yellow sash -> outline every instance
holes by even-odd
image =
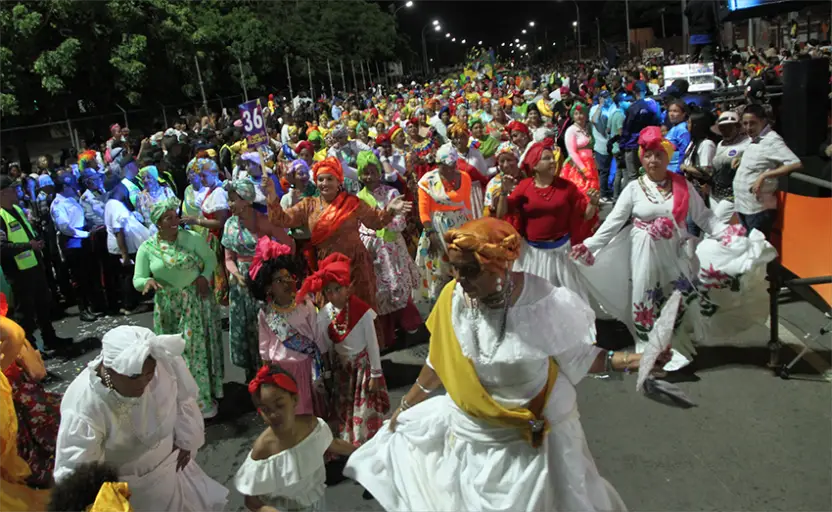
[[[484,420],[497,426],[521,429],[522,436],[534,447],[539,447],[549,428],[548,420],[542,414],[558,374],[558,367],[554,359],[550,359],[547,384],[538,396],[530,402],[530,408],[506,409],[494,400],[481,384],[472,361],[464,356],[454,332],[452,324],[452,297],[456,281],[452,280],[443,290],[426,324],[431,334],[429,349],[429,360],[440,379],[448,394],[458,407],[471,416]]]

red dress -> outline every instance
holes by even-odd
[[[561,177],[575,184],[588,200],[587,193],[590,189],[600,190],[599,176],[593,153],[593,138],[574,124],[568,127],[565,134],[565,144],[567,149],[568,157],[562,168]],[[573,233],[572,240],[573,245],[579,243],[594,233],[599,223],[597,212],[592,218],[587,220]]]

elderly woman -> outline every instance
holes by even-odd
[[[201,216],[184,216],[181,220],[182,224],[189,227],[198,226],[207,229],[207,241],[217,261],[224,261],[224,255],[220,241],[225,223],[229,216],[229,209],[227,192],[223,189],[219,174],[219,168],[214,160],[207,158],[198,158],[194,164],[202,179],[203,184],[208,190],[201,206]],[[218,304],[227,304],[228,298],[228,282],[224,266],[216,264],[212,278],[213,290]]]
[[[184,200],[182,206],[182,216],[186,218],[192,218],[197,219],[203,217],[202,212],[202,205],[210,189],[203,184],[201,175],[196,164],[196,158],[188,164],[186,169],[189,185],[185,188],[184,195]],[[190,228],[198,232],[205,234],[207,240],[207,228],[197,225],[192,225]]]
[[[256,197],[254,183],[245,179],[226,182],[224,187],[228,194],[232,215],[225,224],[221,242],[225,249],[225,265],[229,275],[229,333],[230,355],[232,363],[244,369],[247,381],[251,380],[261,364],[258,345],[257,318],[259,307],[246,285],[246,278],[257,244],[257,236],[244,227],[240,221],[240,215],[246,215]]]
[[[215,254],[199,234],[179,228],[180,220],[177,214],[180,201],[172,199],[155,205],[150,217],[158,229],[158,233],[147,240],[141,245],[136,256],[133,284],[136,289],[144,293],[154,290],[154,330],[159,334],[182,333],[188,347],[184,355],[191,373],[199,386],[198,403],[203,416],[207,419],[217,415],[217,403],[214,399],[223,395],[224,361],[219,310],[210,285],[217,262]]]
[[[139,176],[144,184],[144,189],[139,193],[136,203],[136,208],[142,216],[145,226],[149,228],[153,225],[150,219],[150,212],[155,204],[175,197],[174,193],[170,188],[163,185],[160,181],[158,169],[154,165],[142,167],[139,172]]]
[[[319,193],[311,179],[311,170],[305,159],[300,158],[290,163],[286,171],[285,178],[290,186],[289,192],[280,199],[280,205],[285,210],[294,206],[306,197],[313,197]],[[295,262],[301,273],[299,278],[303,278],[315,270],[315,249],[309,242],[312,234],[308,228],[302,226],[289,230],[289,235],[294,239],[296,250],[294,256]]]
[[[637,352],[643,352],[661,308],[674,291],[679,290],[684,298],[678,314],[673,335],[674,358],[665,369],[671,371],[687,365],[695,352],[691,336],[701,340],[708,335],[708,325],[721,307],[713,296],[724,290],[742,291],[746,286],[745,273],[753,279],[754,269],[761,270],[764,263],[774,258],[774,251],[759,233],[753,232],[749,238],[743,237],[744,229],[719,222],[685,177],[668,170],[668,165],[675,148],[663,137],[659,127],[648,127],[641,131],[638,141],[640,159],[646,173],[626,186],[614,208],[596,234],[572,248],[572,256],[588,266],[579,266],[591,294],[608,313],[627,325],[636,341]],[[721,240],[706,240],[700,243],[696,253],[702,268],[696,268],[695,261],[685,250],[686,222],[688,216],[709,235],[721,234]]]
[[[502,193],[502,185],[503,181],[513,181],[516,185],[524,176],[523,171],[519,168],[520,151],[512,142],[503,142],[499,145],[495,155],[498,172],[489,182],[486,188],[484,201],[483,212],[483,216],[496,216],[498,203]]]
[[[285,228],[307,227],[311,233],[310,243],[316,250],[316,260],[321,260],[333,252],[339,252],[349,257],[352,263],[351,285],[355,294],[375,310],[377,306],[376,279],[373,270],[373,260],[359,237],[359,223],[371,229],[383,229],[391,222],[396,214],[406,214],[411,210],[411,204],[398,197],[391,200],[384,209],[373,208],[343,190],[344,177],[340,161],[332,156],[313,166],[314,177],[321,196],[303,198],[298,204],[285,210],[277,200],[271,185],[266,192],[269,199],[269,221],[274,226]],[[262,232],[260,225],[264,219],[258,219],[258,231]]]
[[[588,200],[596,196],[600,189],[599,175],[594,157],[593,146],[593,140],[588,123],[588,107],[582,103],[577,102],[571,107],[570,114],[573,122],[566,130],[564,139],[568,157],[564,163],[561,176],[565,179],[575,184]],[[577,238],[576,243],[591,235],[599,223],[597,213],[585,221],[574,233]]]
[[[459,171],[457,166],[458,154],[450,142],[439,148],[436,154],[438,167],[424,175],[419,181],[418,201],[420,219],[424,228],[419,241],[415,263],[422,274],[417,299],[430,305],[436,301],[442,288],[451,279],[443,237],[448,230],[458,227],[471,220],[471,179],[469,175]]]
[[[390,345],[395,339],[395,330],[398,325],[406,332],[414,333],[422,322],[421,316],[411,300],[412,290],[418,285],[419,275],[416,267],[408,252],[402,232],[407,226],[407,217],[398,214],[385,229],[377,230],[369,229],[363,225],[359,227],[362,241],[373,259],[377,288],[379,322],[384,326],[384,338]],[[360,152],[358,158],[358,176],[364,187],[358,194],[358,198],[373,208],[385,208],[392,200],[401,195],[397,190],[381,182],[381,163],[373,152]]]
[[[332,132],[333,145],[328,149],[327,156],[336,158],[340,161],[344,177],[344,188],[348,193],[355,194],[361,189],[354,166],[359,152],[371,150],[369,146],[358,140],[349,140],[347,128],[342,125],[338,125]]]
[[[591,309],[577,296],[538,277],[509,270],[519,253],[522,238],[508,223],[491,217],[475,220],[444,234],[450,262],[458,279],[446,285],[427,323],[431,334],[429,355],[413,387],[406,393],[388,425],[350,457],[344,473],[364,486],[386,510],[626,510],[617,492],[599,474],[586,443],[577,408],[575,387],[587,373],[636,370],[641,360],[639,355],[603,350],[592,344],[594,317]],[[448,394],[425,400],[442,385]]]
[[[452,125],[448,130],[448,134],[458,155],[457,166],[459,170],[469,175],[471,179],[471,205],[473,218],[478,218],[482,216],[483,208],[483,192],[488,183],[488,166],[479,150],[471,147],[469,142],[470,134],[467,125],[460,121]]]
[[[203,421],[197,405],[197,386],[182,357],[191,349],[186,339],[179,335],[156,335],[148,329],[135,326],[118,326],[103,336],[101,353],[70,383],[61,405],[61,422],[57,443],[55,478],[59,483],[84,463],[104,462],[116,468],[120,478],[127,482],[131,492],[130,502],[135,512],[182,511],[221,511],[226,503],[227,489],[206,475],[193,459],[205,442]]]

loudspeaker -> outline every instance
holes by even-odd
[[[783,94],[781,114],[782,118],[782,136],[789,147],[797,156],[808,156],[817,154],[821,143],[827,138],[827,119],[830,103],[828,95],[830,90],[830,76],[827,59],[805,59],[785,62],[782,76],[783,86]]]

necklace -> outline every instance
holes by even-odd
[[[132,404],[123,400],[119,397],[119,393],[115,390],[108,370],[102,366],[101,373],[105,386],[108,390],[110,395],[115,399],[117,406],[117,417],[120,423],[126,419],[133,436],[139,440],[141,444],[150,450],[152,450],[159,446],[161,439],[158,439],[155,444],[151,445],[147,443],[143,437],[139,435],[130,416],[130,412],[136,404]],[[156,430],[147,437],[151,438],[156,437]],[[158,416],[156,416],[155,421],[156,425],[159,425]]]
[[[293,311],[296,307],[296,303],[294,299],[289,305],[285,306],[281,306],[275,303],[271,304],[272,309],[277,313],[287,313]]]
[[[339,324],[336,320],[338,313],[335,312],[334,306],[330,310],[329,314],[333,327],[336,332],[340,337],[344,337],[347,333],[349,324],[349,303],[347,303],[342,311],[344,312],[344,322]]]
[[[474,337],[474,343],[479,360],[485,363],[490,363],[504,340],[507,326],[507,315],[515,285],[513,280],[509,274],[507,274],[507,285],[504,292],[500,294],[499,298],[495,300],[487,302],[483,300],[487,307],[493,309],[502,305],[502,319],[498,336],[491,350],[487,353],[483,352],[479,337],[479,323],[484,320],[480,319],[481,309],[477,299],[472,299],[466,295],[466,300],[473,313],[474,318],[471,324]]]
[[[537,195],[547,202],[551,200],[555,192],[555,188],[552,183],[544,187],[538,187],[536,183],[534,185],[534,189]]]

